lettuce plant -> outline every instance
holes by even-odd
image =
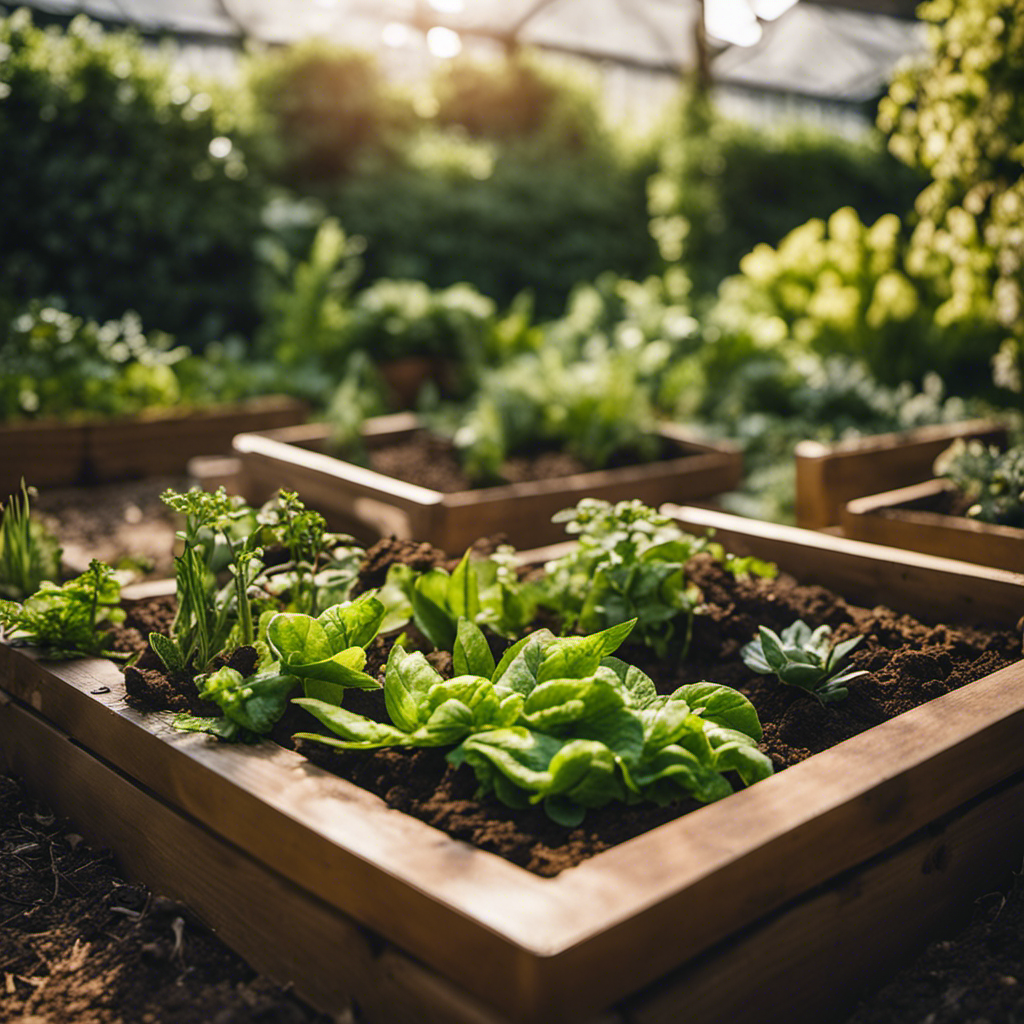
[[[775,674],[780,682],[803,689],[824,704],[846,698],[848,694],[847,684],[853,680],[868,675],[866,671],[842,667],[850,652],[863,640],[863,636],[857,636],[833,646],[831,626],[825,625],[813,629],[800,619],[778,634],[764,626],[759,626],[759,636],[742,648],[740,653],[745,664],[759,674]]]
[[[464,618],[459,621],[453,658],[458,675],[445,681],[420,654],[408,654],[396,644],[385,673],[384,698],[391,723],[378,723],[324,700],[301,698],[295,700],[334,734],[298,733],[295,737],[345,749],[365,749],[385,746],[454,747],[447,757],[453,765],[468,764],[476,774],[480,797],[491,793],[513,808],[541,804],[550,818],[568,827],[581,823],[587,809],[618,800],[668,802],[688,795],[707,803],[733,791],[723,772],[734,771],[747,785],[771,774],[770,760],[756,748],[761,732],[755,710],[740,693],[712,683],[691,684],[661,697],[646,674],[610,656],[629,635],[635,619],[585,637],[557,637],[542,629],[512,645],[496,666],[480,629]]]
[[[468,550],[451,574],[438,566],[420,574],[408,566],[396,565],[389,570],[387,586],[399,588],[410,603],[413,618],[418,628],[437,649],[451,651],[456,644],[458,619],[464,617],[481,626],[485,625],[498,635],[511,638],[520,634],[533,615],[534,607],[530,588],[519,585],[512,565],[510,548],[503,548],[486,558],[472,557]]]
[[[59,586],[51,581],[42,581],[38,590],[21,604],[11,601],[0,601],[0,624],[9,642],[35,646],[48,658],[63,659],[102,654],[107,657],[118,657],[110,648],[111,636],[107,627],[123,621],[124,613],[120,606],[120,585],[112,567],[93,559],[85,573]]]
[[[61,549],[56,538],[41,525],[31,519],[29,490],[22,480],[20,497],[12,494],[4,508],[0,520],[0,596],[15,600],[23,600],[36,592],[43,580],[56,580],[60,569]]]
[[[341,702],[345,687],[378,688],[378,682],[364,672],[367,645],[376,637],[386,617],[386,606],[368,593],[353,602],[328,608],[316,618],[302,613],[267,614],[260,619],[263,636],[257,645],[260,655],[256,670],[247,677],[227,665],[196,679],[199,697],[219,705],[223,717],[198,717],[187,714],[176,715],[173,726],[182,731],[207,733],[228,741],[252,742],[269,733],[287,708],[289,698],[301,682],[306,697]],[[169,643],[166,637],[155,638]]]

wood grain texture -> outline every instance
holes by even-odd
[[[303,428],[237,437],[234,443],[251,501],[263,501],[280,485],[296,489],[309,504],[365,540],[388,535],[427,541],[452,552],[461,552],[481,536],[502,532],[518,547],[536,546],[563,538],[562,526],[550,522],[552,515],[587,495],[613,501],[636,498],[652,505],[710,497],[737,486],[742,474],[742,458],[737,447],[727,442],[707,444],[679,426],[665,425],[658,433],[683,447],[685,456],[653,463],[577,474],[568,477],[446,493],[414,485],[322,453],[327,427],[312,425]],[[422,428],[413,414],[398,414],[369,420],[364,438],[371,447]]]
[[[1024,529],[988,523],[966,517],[941,514],[919,506],[955,489],[948,481],[935,479],[914,485],[856,499],[845,504],[842,515],[842,524],[845,535],[854,539],[945,557],[952,557],[980,565],[996,567],[1024,574]]]
[[[7,495],[18,492],[22,478],[30,485],[41,487],[68,483],[79,478],[85,465],[86,447],[86,434],[83,426],[50,421],[7,424],[0,427],[0,501],[6,502]]]
[[[854,439],[827,445],[814,441],[800,442],[795,449],[796,473],[796,513],[798,526],[819,529],[839,524],[845,503],[855,498],[919,482],[932,476],[934,459],[957,438],[975,438],[1004,447],[1007,442],[1007,427],[991,420],[972,420],[959,423],[935,425],[908,431]]]
[[[339,911],[367,925],[500,1016],[534,1023],[581,1019],[622,999],[839,874],[882,854],[931,822],[1024,769],[1024,749],[1017,740],[1024,723],[1024,664],[1018,663],[890,721],[732,797],[622,844],[553,879],[541,879],[386,808],[378,799],[310,765],[293,753],[266,745],[242,750],[171,732],[162,716],[141,716],[124,705],[116,668],[97,660],[46,666],[15,650],[0,647],[0,685],[182,812]],[[692,508],[677,511],[693,528],[713,526],[727,547],[787,561],[799,577],[808,575],[843,592],[847,582],[870,583],[898,608],[904,597],[953,589],[963,596],[948,605],[968,614],[1002,599],[1001,622],[1024,600],[1024,580],[1014,575],[865,545]],[[1003,835],[1012,839],[1015,821],[1006,820]]]

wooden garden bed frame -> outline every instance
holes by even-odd
[[[387,807],[380,799],[272,744],[240,749],[171,730],[168,715],[141,715],[125,705],[119,670],[99,659],[46,665],[23,650],[0,646],[0,761],[119,855],[128,871],[191,906],[255,964],[324,1009],[336,1010],[351,998],[372,1024],[571,1024],[823,1022],[839,1018],[859,993],[1019,862],[1024,842],[1024,661],[1003,669],[872,729],[750,788],[613,848],[552,879],[541,878]],[[713,529],[726,548],[774,560],[804,581],[829,585],[858,603],[884,603],[938,621],[1014,622],[1024,606],[1024,576],[690,508],[671,510],[691,530]]]
[[[833,528],[841,524],[843,508],[852,499],[920,482],[932,477],[934,459],[959,437],[968,440],[974,438],[1003,447],[1007,445],[1007,428],[994,420],[977,419],[958,423],[934,425],[913,430],[852,439],[831,444],[808,440],[797,443],[794,452],[796,463],[796,518],[799,526],[811,529]]]
[[[955,557],[963,561],[1024,573],[1024,530],[934,511],[928,508],[940,497],[956,489],[948,480],[934,479],[914,485],[856,499],[847,503],[843,511],[842,524],[844,534],[851,538],[944,557]]]
[[[327,515],[332,525],[367,541],[389,535],[428,542],[451,552],[462,552],[480,537],[504,532],[519,549],[548,544],[564,538],[563,526],[551,523],[551,516],[587,495],[614,502],[634,497],[654,507],[666,501],[693,501],[718,495],[737,486],[742,476],[742,457],[737,447],[728,442],[706,443],[682,428],[664,424],[659,435],[682,446],[683,456],[646,464],[582,473],[567,477],[447,493],[412,484],[322,453],[329,431],[325,425],[309,425],[235,437],[234,449],[241,459],[239,489],[251,502],[260,503],[282,486],[297,491],[309,505]],[[408,412],[369,419],[364,429],[364,439],[369,448],[424,430],[418,417]]]
[[[231,440],[237,433],[301,424],[307,417],[307,406],[298,400],[282,396],[267,396],[237,404],[179,411],[162,410],[149,415],[69,423],[50,420],[0,425],[0,499],[18,489],[22,478],[38,487],[97,482],[184,473],[189,459],[199,455],[231,452]]]

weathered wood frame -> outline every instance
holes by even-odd
[[[191,456],[229,452],[234,435],[247,431],[286,427],[304,422],[309,412],[305,403],[285,396],[268,396],[233,405],[177,411],[162,410],[149,415],[79,422],[40,421],[0,425],[0,498],[17,489],[23,476],[29,484],[41,487],[86,482],[98,482],[184,472]]]
[[[480,537],[502,532],[520,549],[550,543],[564,537],[562,525],[550,523],[551,516],[587,495],[613,501],[637,498],[654,507],[666,501],[693,501],[718,495],[737,486],[743,473],[740,449],[728,442],[706,443],[681,427],[663,424],[658,434],[681,445],[688,455],[648,464],[583,473],[559,479],[534,481],[449,493],[415,485],[319,452],[329,435],[327,426],[312,424],[301,427],[236,436],[233,446],[241,461],[239,487],[250,501],[263,501],[281,486],[298,491],[308,504],[327,515],[332,524],[367,540],[389,535],[429,542],[448,551],[461,552]],[[369,447],[421,431],[423,423],[412,413],[401,413],[369,420],[364,429],[364,440]]]
[[[0,646],[0,683],[11,699],[0,711],[0,749],[5,763],[62,800],[67,809],[107,807],[94,826],[145,877],[164,878],[255,960],[325,1007],[354,994],[372,1021],[525,1022],[578,1021],[600,1011],[631,1024],[666,1024],[670,1021],[821,1021],[953,907],[973,897],[1018,859],[1024,842],[1024,750],[1018,740],[1024,721],[1024,662],[1015,664],[855,737],[771,779],[596,856],[551,880],[539,878],[386,807],[380,800],[278,747],[234,748],[171,731],[166,715],[140,715],[125,705],[117,669],[102,660],[46,665],[19,650]],[[690,529],[712,529],[729,549],[773,559],[806,581],[831,585],[856,601],[887,604],[936,620],[1016,621],[1024,601],[1024,577],[687,507],[674,512]],[[154,840],[142,798],[152,801]],[[367,939],[367,928],[383,940],[384,952]],[[179,845],[168,855],[169,833]]]
[[[842,523],[844,535],[854,539],[945,557],[955,557],[963,561],[1024,573],[1024,529],[979,521],[965,517],[930,511],[926,506],[940,496],[955,490],[950,481],[934,479],[910,486],[859,498],[847,503],[843,510]]]
[[[913,430],[852,439],[831,444],[808,440],[797,443],[794,451],[796,466],[796,516],[798,525],[810,529],[825,529],[840,525],[845,502],[867,495],[920,482],[933,476],[933,462],[956,438],[977,439],[1004,447],[1007,442],[1007,428],[994,420],[977,419],[958,423],[934,425]]]

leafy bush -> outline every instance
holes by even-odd
[[[4,153],[0,189],[0,288],[19,302],[58,294],[75,313],[102,321],[135,309],[144,321],[197,347],[229,330],[250,331],[254,322],[255,239],[259,231],[264,190],[253,138],[243,127],[247,105],[241,95],[229,95],[171,70],[165,62],[146,55],[131,34],[106,34],[85,18],[76,18],[65,32],[37,29],[24,9],[0,21],[0,148]]]
[[[607,136],[600,117],[596,93],[565,73],[560,73],[534,55],[521,52],[498,61],[487,63],[466,59],[449,62],[433,77],[432,90],[437,105],[436,120],[443,125],[462,127],[471,137],[532,144],[547,152],[580,152],[605,143]]]
[[[879,126],[890,134],[889,149],[908,165],[927,171],[933,179],[915,203],[919,219],[912,235],[907,267],[942,284],[944,301],[935,314],[939,323],[952,328],[987,320],[1000,330],[1004,343],[996,363],[996,383],[1021,391],[1024,356],[1024,152],[1024,0],[933,0],[920,6],[918,15],[929,24],[929,55],[924,61],[898,70],[879,108]],[[987,343],[978,355],[990,351]]]
[[[1020,527],[1024,527],[1024,447],[1016,446],[1002,452],[994,446],[987,446],[977,440],[967,442],[958,438],[935,462],[935,473],[951,481],[969,505],[966,515],[984,522]]]
[[[714,330],[755,351],[792,346],[825,355],[840,355],[863,360],[878,381],[894,386],[905,380],[920,382],[932,370],[964,391],[986,385],[987,372],[978,355],[995,351],[1002,334],[984,312],[949,323],[941,317],[943,278],[912,273],[904,257],[906,244],[898,217],[885,214],[869,228],[850,207],[843,207],[824,222],[814,218],[785,236],[776,249],[762,243],[740,261],[741,274],[723,283],[717,304],[710,315]]]
[[[373,55],[319,41],[310,41],[256,55],[248,66],[248,82],[268,134],[275,142],[273,162],[279,179],[295,187],[307,187],[338,180],[351,174],[360,162],[372,156],[387,156],[397,145],[397,137],[414,117],[411,107],[387,87]]]
[[[182,397],[174,366],[187,356],[187,350],[169,348],[170,339],[158,333],[146,336],[137,317],[130,315],[101,325],[35,302],[11,320],[5,334],[0,335],[0,361],[5,369],[0,381],[0,421],[48,416],[65,417],[80,415],[130,415],[151,407],[170,407]]]
[[[539,316],[558,316],[572,287],[609,269],[630,276],[644,276],[658,256],[646,225],[645,165],[617,153],[548,154],[542,160],[522,149],[466,141],[429,131],[407,147],[402,164],[380,166],[352,178],[324,200],[350,233],[366,239],[364,281],[387,278],[420,280],[437,289],[466,281],[503,308],[525,290],[533,295]]]
[[[666,262],[681,261],[700,292],[711,292],[725,276],[735,273],[741,257],[759,243],[773,244],[811,217],[826,217],[841,207],[852,203],[862,220],[874,221],[885,213],[901,214],[910,208],[924,180],[888,156],[879,140],[850,141],[808,126],[767,129],[734,122],[720,116],[701,98],[684,95],[662,151],[659,170],[649,185],[651,228]]]

